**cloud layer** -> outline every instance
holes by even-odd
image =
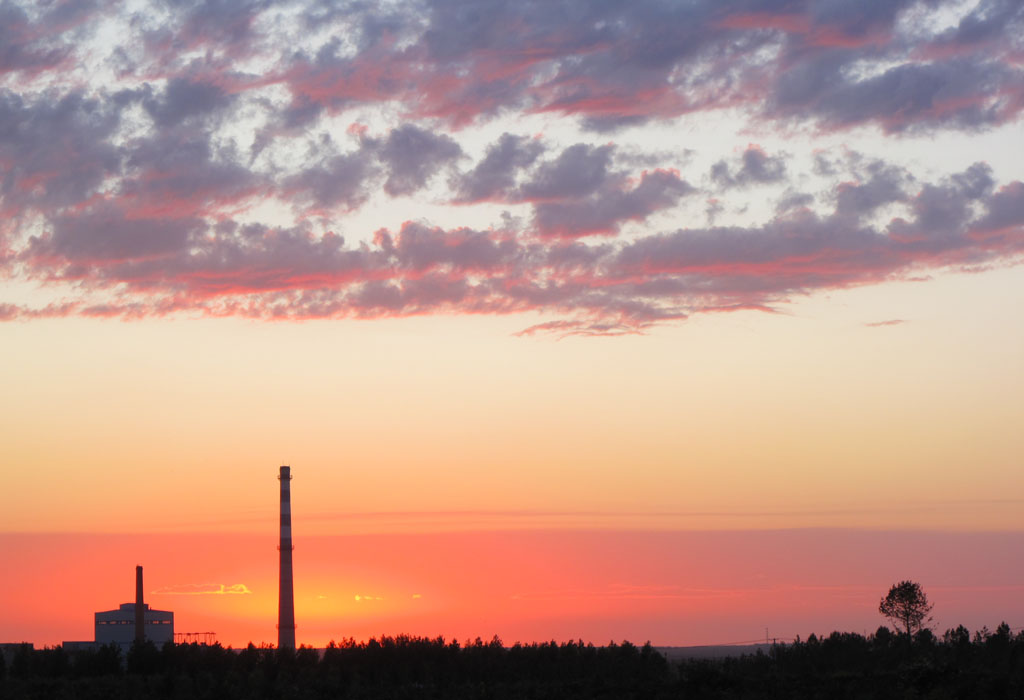
[[[52,291],[45,301],[0,299],[0,320],[68,315],[138,317],[176,313],[290,319],[535,312],[551,317],[526,332],[624,334],[700,312],[771,308],[795,295],[927,274],[929,270],[1015,263],[1024,249],[1024,182],[1001,182],[982,160],[963,171],[922,174],[875,154],[819,153],[812,173],[788,153],[737,139],[730,154],[709,153],[711,169],[692,167],[689,147],[649,139],[687,114],[728,115],[755,130],[825,133],[873,129],[881,142],[917,133],[936,138],[1016,125],[1024,108],[1024,8],[1014,1],[984,0],[968,10],[941,0],[858,3],[768,0],[722,3],[465,2],[430,0],[389,6],[256,3],[151,5],[145,13],[123,5],[0,3],[0,276]],[[571,135],[527,133],[519,123],[541,114],[562,121]],[[717,223],[752,197],[768,202],[755,222]],[[356,231],[347,222],[372,220],[375,211],[384,225]],[[392,207],[414,212],[401,224],[386,218]],[[442,225],[417,212],[444,212]]]
[[[252,593],[245,584],[209,584],[181,584],[164,587],[150,592],[154,595],[248,595]]]

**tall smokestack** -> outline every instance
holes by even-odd
[[[143,595],[143,567],[137,564],[136,571],[136,590],[135,613],[135,641],[141,643],[145,641],[145,613]]]
[[[281,466],[279,475],[281,494],[280,542],[279,599],[278,642],[278,648],[295,648],[294,592],[293,585],[292,551],[290,496],[290,482],[291,478],[289,466]]]

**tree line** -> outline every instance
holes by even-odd
[[[305,646],[296,650],[249,646],[240,650],[215,646],[138,643],[124,656],[117,647],[70,651],[58,647],[35,650],[26,644],[0,665],[0,697],[13,699],[51,697],[86,698],[217,698],[226,700],[256,698],[414,698],[626,698],[837,698],[929,698],[1024,698],[1024,632],[1015,635],[1005,623],[993,631],[983,629],[972,634],[962,626],[938,636],[925,627],[910,635],[881,627],[871,636],[837,632],[772,646],[741,657],[670,662],[651,645],[615,644],[596,646],[579,641],[505,645],[497,638],[466,643],[403,635],[358,642],[349,638],[319,651]]]

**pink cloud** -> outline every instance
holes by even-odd
[[[741,104],[752,134],[805,124],[823,131],[878,126],[883,140],[908,131],[939,135],[1008,125],[1024,111],[1024,91],[1016,37],[1024,16],[1012,3],[965,9],[956,26],[923,40],[901,28],[911,3],[820,3],[798,8],[757,0],[738,9],[718,2],[502,5],[475,13],[447,0],[427,0],[418,15],[371,4],[343,11],[299,4],[278,24],[275,3],[177,6],[136,45],[113,35],[109,58],[119,77],[108,85],[59,64],[101,38],[95,13],[60,3],[31,16],[14,6],[0,10],[1,70],[14,75],[0,95],[0,193],[3,203],[0,273],[40,284],[68,283],[70,300],[62,306],[32,309],[8,302],[0,316],[10,319],[50,314],[137,317],[181,312],[276,319],[538,312],[552,316],[531,329],[584,334],[630,332],[697,313],[738,309],[774,310],[797,294],[919,276],[944,267],[975,270],[1018,261],[1023,248],[1024,184],[997,182],[984,164],[929,183],[894,165],[867,166],[828,193],[811,194],[785,154],[755,146],[714,161],[710,174],[682,175],[679,153],[630,147],[627,128]],[[418,220],[355,243],[335,233],[372,198],[412,200],[429,196],[435,206],[462,204],[444,228]],[[743,226],[702,226],[730,215],[737,192],[783,189],[767,220]],[[588,132],[561,143],[511,133],[517,115],[563,116]],[[321,115],[362,109],[371,125],[313,131]],[[460,127],[508,117],[508,130],[490,144],[473,142]],[[494,227],[459,225],[458,215],[477,205],[494,205]],[[347,41],[311,42],[307,29],[345,25]],[[259,213],[278,208],[300,224],[268,226]],[[697,224],[686,198],[697,193],[710,206]],[[132,27],[133,18],[113,10],[109,21]],[[876,220],[892,204],[902,213],[881,224]],[[375,121],[374,112],[414,121]]]
[[[194,219],[129,219],[107,204],[60,218],[51,233],[33,239],[19,257],[41,277],[77,281],[81,297],[59,313],[135,317],[182,312],[267,318],[367,318],[438,314],[502,314],[536,311],[569,317],[532,326],[525,333],[608,335],[633,332],[698,313],[740,310],[774,311],[792,295],[920,276],[923,271],[950,266],[975,268],[1024,253],[1024,185],[1014,182],[993,193],[985,167],[975,166],[937,184],[925,184],[912,200],[914,217],[893,219],[884,230],[866,230],[850,212],[876,207],[874,194],[850,200],[849,187],[840,186],[836,213],[824,217],[805,210],[781,214],[762,226],[679,230],[599,243],[536,238],[531,232],[441,228],[408,221],[396,232],[378,230],[372,243],[349,246],[342,237],[304,227],[281,229],[225,222],[212,229]],[[619,208],[618,200],[604,192],[602,201],[579,200],[610,222],[645,216],[649,209]],[[635,196],[652,181],[680,187],[676,173],[654,170],[621,196]],[[118,289],[119,299],[91,304],[90,290]],[[5,308],[4,319],[27,318],[35,311]]]

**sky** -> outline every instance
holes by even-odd
[[[0,2],[0,433],[4,456],[0,541],[11,572],[0,583],[0,641],[90,639],[92,613],[132,600],[132,566],[144,564],[150,604],[176,612],[176,631],[214,631],[225,645],[276,640],[277,466],[292,465],[298,642],[405,633],[519,641],[558,639],[704,644],[877,628],[878,601],[897,580],[918,580],[936,604],[934,627],[1024,625],[1024,402],[1024,128],[1024,6],[1012,0],[584,2]]]

